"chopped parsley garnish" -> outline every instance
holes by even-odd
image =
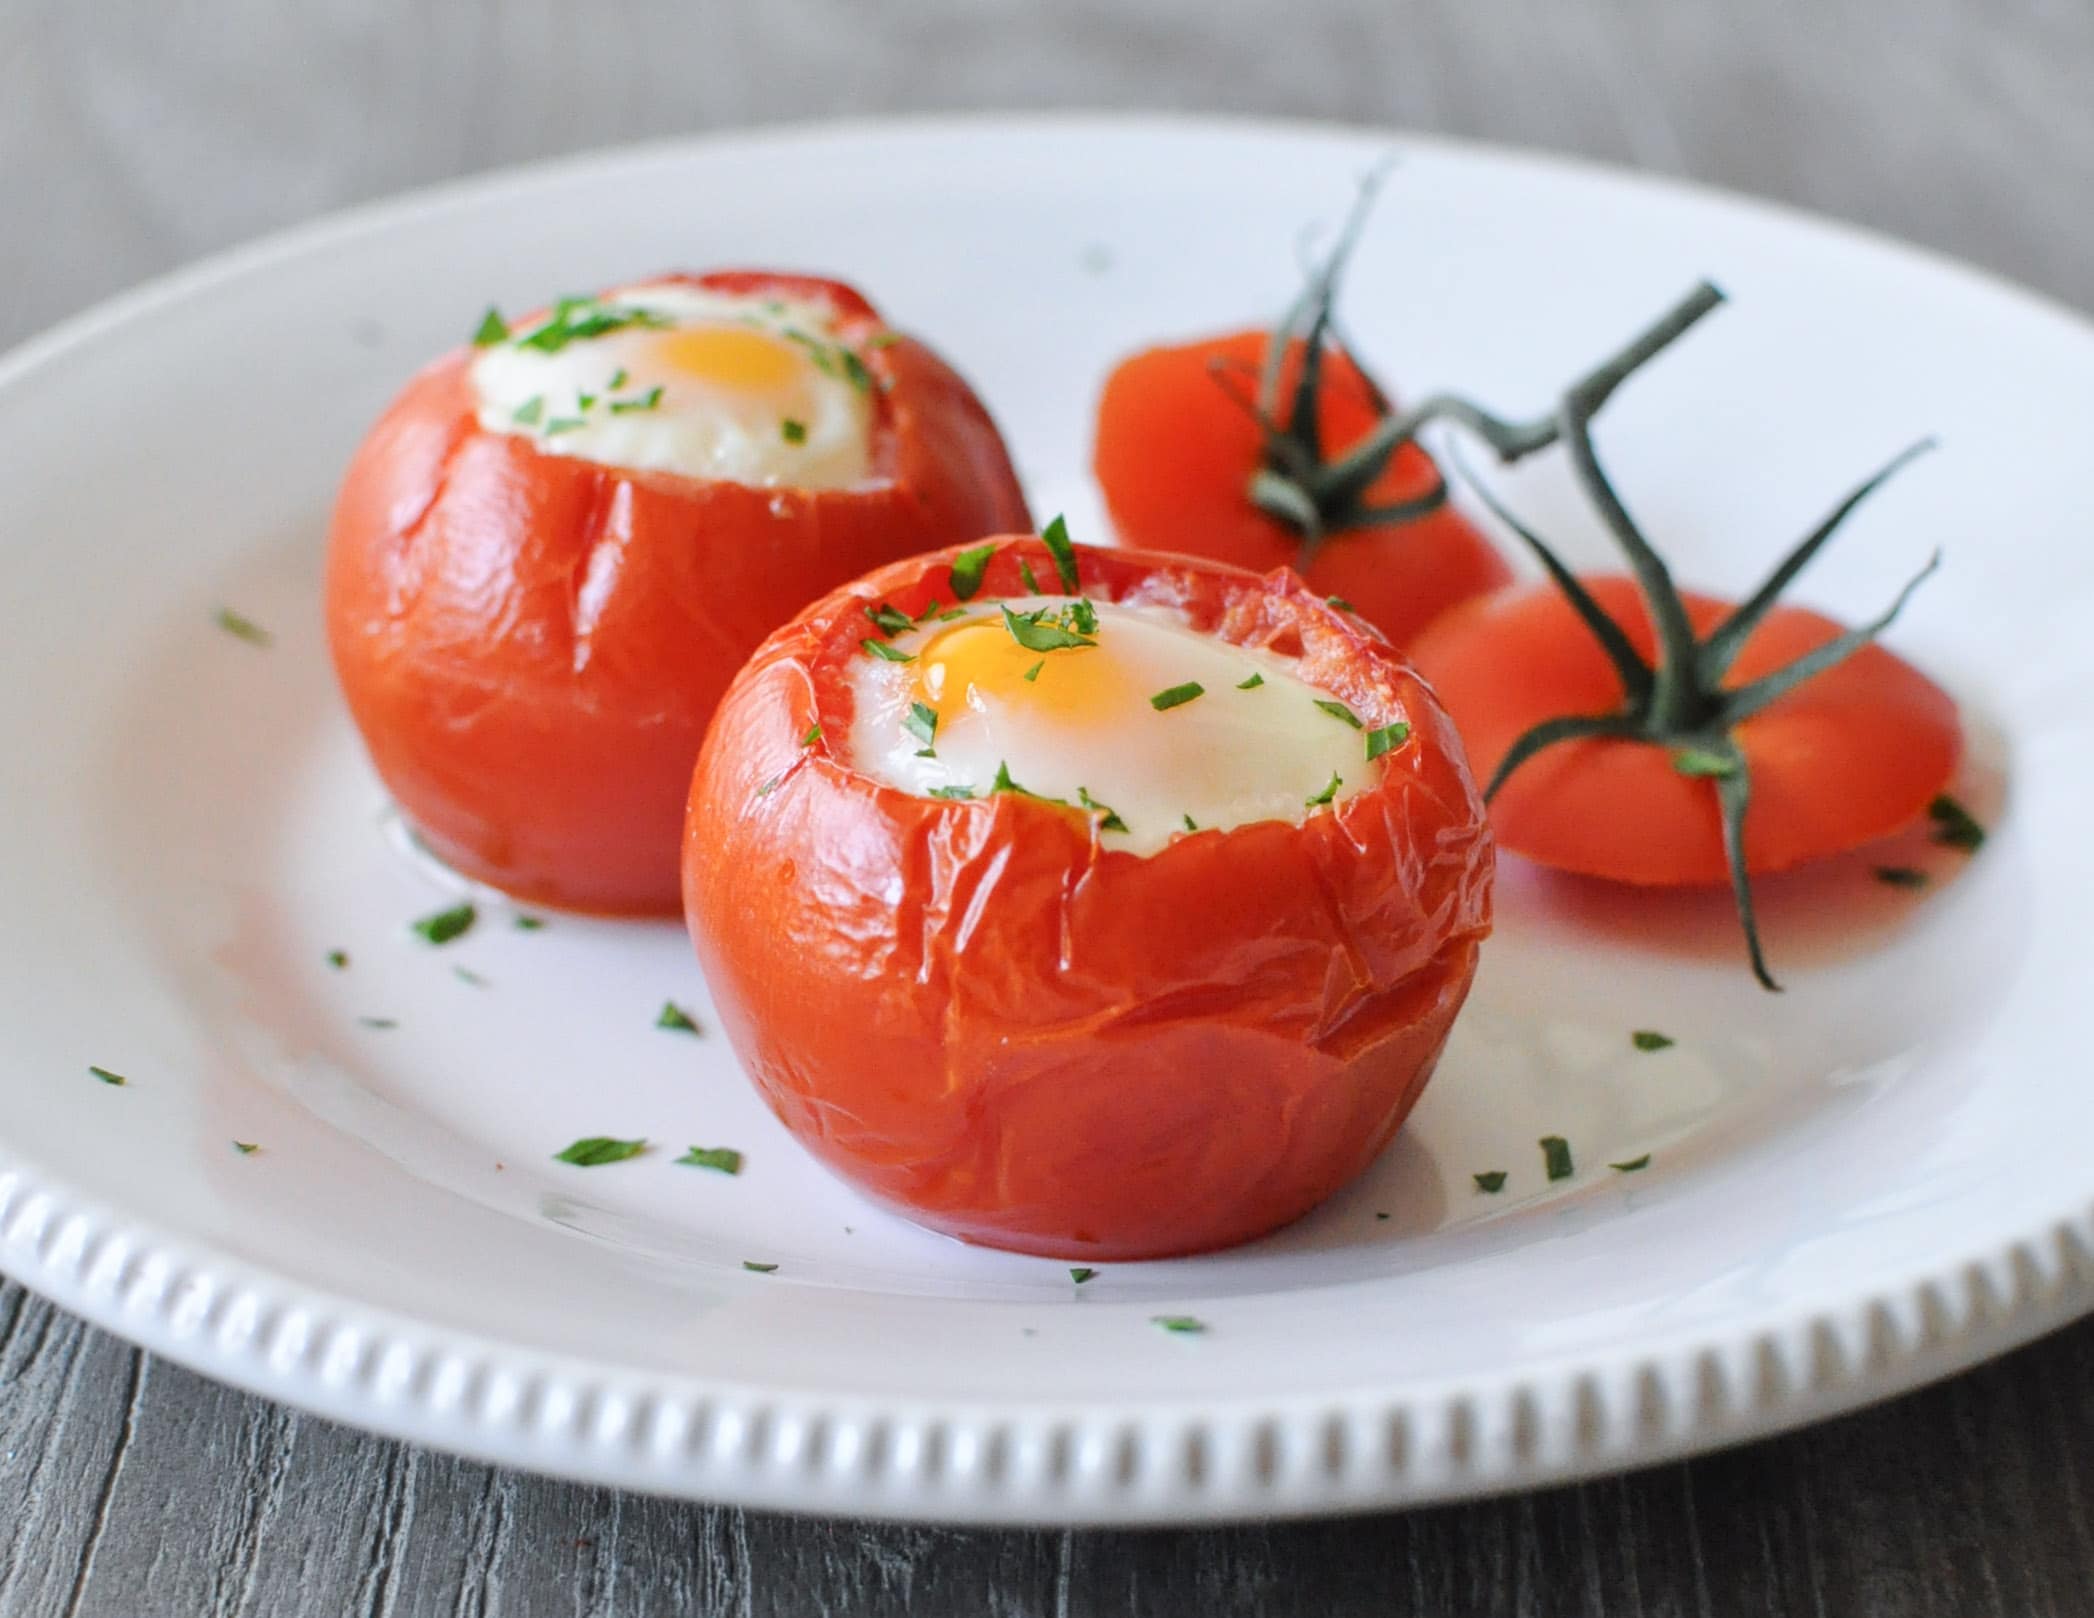
[[[596,401],[596,395],[588,392],[582,392],[577,394],[577,410],[584,414],[593,407]]]
[[[867,638],[861,641],[861,647],[870,654],[890,662],[907,663],[915,661],[914,654],[903,652],[882,641]]]
[[[811,748],[815,742],[822,738],[823,733],[821,724],[816,721],[802,737],[801,744],[803,748]]]
[[[1326,785],[1320,793],[1305,800],[1306,806],[1313,807],[1329,805],[1333,802],[1336,794],[1342,783],[1342,777],[1334,771]]]
[[[1984,843],[1987,833],[1979,821],[1954,797],[1945,793],[1937,795],[1930,803],[1927,812],[1935,827],[1933,842],[1968,852],[1974,852]]]
[[[1151,696],[1149,700],[1153,710],[1161,712],[1186,704],[1204,695],[1204,688],[1199,682],[1187,682],[1166,689]]]
[[[1631,1041],[1634,1049],[1644,1052],[1657,1052],[1671,1047],[1676,1043],[1674,1039],[1657,1030],[1641,1029],[1632,1032]]]
[[[1262,686],[1265,682],[1264,676],[1258,672],[1254,672],[1246,679],[1237,683],[1236,690],[1251,690]]]
[[[462,965],[454,965],[453,972],[455,977],[466,985],[484,989],[490,987],[490,979]]]
[[[1647,1167],[1651,1161],[1651,1154],[1647,1152],[1630,1160],[1610,1163],[1609,1167],[1618,1172],[1627,1173],[1639,1171]]]
[[[780,424],[781,436],[784,442],[794,445],[803,445],[807,438],[807,428],[805,422],[792,418],[784,418]]]
[[[1059,579],[1065,591],[1073,593],[1079,589],[1079,574],[1076,553],[1068,534],[1064,518],[1058,514],[1043,529],[1041,537],[1054,562]]]
[[[879,351],[889,348],[903,340],[900,333],[892,331],[883,331],[868,338],[863,346],[869,351]]]
[[[1736,760],[1721,753],[1689,747],[1676,750],[1672,755],[1673,768],[1681,775],[1696,778],[1719,779],[1727,778],[1737,773],[1738,765]]]
[[[922,758],[936,758],[935,748],[927,746],[916,750],[912,756]]]
[[[921,740],[928,749],[935,743],[938,724],[938,715],[936,710],[921,702],[912,702],[909,713],[903,722],[905,731]]]
[[[1039,594],[1039,586],[1029,560],[1020,557],[1019,566],[1021,581],[1028,594]]]
[[[328,952],[326,958],[328,963],[331,968],[338,971],[347,969],[350,964],[350,957],[346,951],[336,949]]]
[[[578,416],[555,417],[546,422],[543,430],[546,437],[555,436],[581,429],[587,425],[585,420]]]
[[[1166,1332],[1179,1335],[1195,1335],[1203,1333],[1207,1330],[1205,1323],[1196,1317],[1185,1315],[1161,1315],[1151,1317],[1152,1323]]]
[[[261,1149],[258,1143],[234,1140],[231,1144],[241,1155],[252,1155]]]
[[[738,1175],[744,1163],[743,1153],[735,1149],[722,1147],[706,1148],[691,1146],[683,1156],[675,1160],[677,1165],[705,1168],[731,1175]]]
[[[1064,610],[1065,621],[1080,634],[1095,635],[1098,630],[1098,616],[1095,608],[1089,600],[1079,597]]]
[[[923,608],[916,614],[915,622],[920,623],[926,622],[937,616],[941,605],[937,597],[933,596],[928,600]]]
[[[374,1031],[388,1031],[396,1029],[399,1025],[396,1019],[376,1016],[360,1016],[357,1020],[360,1026]]]
[[[1571,1177],[1575,1173],[1570,1146],[1563,1137],[1552,1135],[1543,1137],[1538,1142],[1544,1156],[1547,1178],[1552,1182]]]
[[[950,800],[972,800],[975,795],[971,785],[953,784],[932,789],[929,796]]]
[[[610,401],[609,409],[612,414],[619,414],[654,411],[659,406],[664,394],[664,387],[658,384],[645,394],[634,398]]]
[[[443,945],[461,936],[473,927],[477,919],[477,908],[470,902],[463,902],[454,906],[419,919],[412,924],[412,930],[432,945]]]
[[[1199,828],[1193,817],[1188,812],[1182,816],[1184,829],[1188,832],[1197,832]]]
[[[629,379],[628,371],[621,366],[614,373],[606,385],[607,391],[615,391],[625,385]]]
[[[666,317],[644,308],[606,305],[591,296],[559,299],[547,320],[527,335],[517,340],[517,346],[549,354],[556,353],[572,342],[588,340],[633,326],[659,329],[673,324]]]
[[[1079,786],[1079,803],[1082,808],[1102,815],[1099,825],[1100,831],[1126,833],[1129,829],[1123,819],[1110,807],[1091,798],[1086,789]]]
[[[1015,782],[1008,770],[1007,762],[1000,761],[995,779],[991,789],[992,794],[1012,794],[1034,799],[1038,801],[1066,806],[1066,800],[1046,797],[1030,790]]]
[[[860,357],[853,350],[838,344],[826,343],[797,328],[781,328],[781,335],[804,348],[816,368],[829,375],[843,378],[861,393],[870,391],[874,380]]]
[[[743,1260],[742,1267],[745,1271],[762,1274],[768,1274],[777,1271],[779,1265],[774,1262],[764,1262]]]
[[[1913,867],[1879,866],[1874,868],[1875,879],[1886,885],[1904,889],[1920,889],[1928,885],[1930,878],[1926,871]]]
[[[1358,609],[1349,600],[1337,595],[1330,595],[1325,598],[1325,604],[1336,609],[1357,614]]]
[[[1479,1191],[1488,1194],[1495,1194],[1502,1190],[1508,1178],[1507,1172],[1502,1170],[1492,1170],[1472,1174],[1472,1178]]]
[[[1045,659],[1043,658],[1030,666],[1021,677],[1027,683],[1035,683],[1044,667]]]
[[[554,1160],[579,1166],[598,1166],[626,1160],[639,1155],[648,1144],[644,1138],[627,1140],[608,1137],[583,1137],[555,1155]]]
[[[517,930],[526,931],[542,930],[546,925],[545,921],[540,917],[528,914],[519,914],[514,918],[513,925]]]
[[[512,412],[512,420],[516,425],[533,426],[539,423],[543,415],[544,395],[534,395]]]
[[[510,334],[510,328],[495,306],[490,306],[486,311],[472,338],[473,345],[477,347],[491,346],[506,340]]]
[[[883,602],[876,606],[867,605],[863,610],[868,619],[890,637],[906,631],[913,627],[913,620],[890,604]]]
[[[273,645],[274,638],[271,632],[229,607],[220,606],[213,617],[217,627],[229,634],[254,646],[265,649]]]
[[[1367,758],[1370,762],[1401,747],[1409,738],[1411,726],[1404,722],[1399,722],[1369,731],[1367,735]]]
[[[1354,729],[1362,729],[1362,723],[1345,704],[1333,699],[1315,699],[1315,706]]]
[[[971,599],[980,589],[988,565],[997,548],[992,542],[961,551],[955,557],[949,573],[949,586],[959,602]]]
[[[1095,1278],[1099,1271],[1092,1267],[1077,1266],[1069,1268],[1069,1274],[1073,1283],[1079,1286]]]
[[[127,1085],[128,1081],[125,1076],[103,1067],[89,1064],[87,1071],[95,1078],[106,1085],[121,1087]]]
[[[1026,614],[1016,614],[1005,604],[1000,609],[1006,629],[1022,648],[1037,652],[1094,647],[1097,641],[1047,619],[1045,608]]]

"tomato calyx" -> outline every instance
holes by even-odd
[[[1429,515],[1447,504],[1448,487],[1435,468],[1431,487],[1414,498],[1374,504],[1367,495],[1410,434],[1376,447],[1383,435],[1380,427],[1340,457],[1326,456],[1318,411],[1328,358],[1335,352],[1347,358],[1383,424],[1400,419],[1389,397],[1338,331],[1335,307],[1342,276],[1389,167],[1386,162],[1362,178],[1356,201],[1332,248],[1310,271],[1302,291],[1269,336],[1253,395],[1239,394],[1230,378],[1248,374],[1248,367],[1215,362],[1216,381],[1257,421],[1263,441],[1262,460],[1246,486],[1250,504],[1299,535],[1302,547],[1296,570],[1305,570],[1316,547],[1333,533],[1377,527],[1398,527]]]
[[[1658,656],[1646,660],[1625,631],[1546,542],[1490,492],[1456,454],[1454,464],[1494,514],[1527,546],[1610,661],[1622,685],[1622,703],[1609,713],[1572,713],[1540,721],[1514,739],[1483,792],[1488,802],[1521,766],[1554,744],[1602,737],[1665,748],[1679,774],[1709,781],[1720,813],[1725,861],[1754,976],[1769,991],[1781,988],[1768,969],[1755,917],[1743,835],[1752,792],[1748,758],[1735,733],[1738,726],[1870,644],[1894,622],[1913,593],[1941,564],[1937,550],[1877,617],[1740,686],[1724,683],[1740,652],[1789,586],[1860,504],[1933,444],[1932,438],[1916,441],[1853,489],[1779,561],[1756,590],[1704,635],[1697,636],[1669,567],[1633,519],[1598,459],[1589,427],[1594,416],[1626,378],[1724,301],[1719,290],[1704,282],[1630,345],[1567,391],[1555,412],[1525,424],[1509,423],[1462,401],[1434,401],[1420,407],[1467,425],[1511,463],[1554,441],[1563,443],[1578,484],[1628,562],[1654,629]]]

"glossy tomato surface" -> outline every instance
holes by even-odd
[[[735,671],[766,635],[813,598],[873,566],[1027,522],[1025,503],[994,423],[961,376],[914,339],[864,348],[883,323],[859,293],[836,282],[754,271],[675,279],[709,290],[827,301],[876,380],[872,481],[846,490],[799,491],[620,469],[540,452],[528,438],[480,428],[469,383],[470,350],[448,354],[414,379],[375,426],[351,463],[332,522],[326,577],[326,624],[340,683],[377,771],[423,840],[460,871],[535,902],[603,912],[674,912],[684,795],[703,730]]]
[[[1456,733],[1430,693],[1379,637],[1286,572],[1265,575],[1150,553],[1080,550],[1080,590],[1094,601],[1171,604],[1199,628],[1238,644],[1300,654],[1302,676],[1340,697],[1370,728],[1407,721],[1410,739],[1371,767],[1367,786],[1298,824],[1273,821],[1183,835],[1147,858],[1104,847],[1089,815],[1009,793],[963,802],[916,797],[852,768],[852,667],[874,602],[913,612],[956,597],[948,554],[893,565],[825,598],[771,638],[736,680],[705,743],[692,784],[684,857],[686,913],[724,1028],[769,1104],[810,1151],[850,1182],[926,1225],[971,1241],[1072,1258],[1160,1257],[1244,1241],[1296,1218],[1356,1175],[1383,1149],[1423,1089],[1466,994],[1489,921],[1492,845]],[[1028,537],[1001,542],[974,605],[1026,593],[1021,559],[1044,581],[1056,576],[1045,547]]]
[[[1247,331],[1193,343],[1147,350],[1122,362],[1106,381],[1098,411],[1093,463],[1117,534],[1129,546],[1200,556],[1260,571],[1299,565],[1304,550],[1299,534],[1252,504],[1246,490],[1265,453],[1260,428],[1241,400],[1265,356],[1268,333]],[[1316,593],[1346,600],[1402,650],[1448,607],[1509,583],[1513,575],[1490,541],[1451,503],[1406,524],[1353,529],[1329,536],[1311,552],[1306,578]],[[1325,453],[1334,459],[1364,435],[1381,415],[1361,372],[1343,354],[1326,354],[1318,417]],[[1438,474],[1424,450],[1407,445],[1392,460],[1366,496],[1375,505],[1414,499],[1431,491]]]
[[[1915,820],[1951,779],[1962,751],[1962,734],[1954,701],[1922,673],[1880,645],[1870,645],[1737,726],[1734,735],[1748,763],[1751,797],[1745,820],[1746,865],[1754,872],[1778,871],[1885,837]],[[1518,768],[1493,799],[1491,819],[1502,846],[1555,868],[1645,885],[1714,885],[1728,881],[1716,795],[1709,781],[1680,773],[1668,748],[1632,740],[1580,739],[1551,746]],[[1536,723],[1565,713],[1608,713],[1622,704],[1622,682],[1598,643],[1557,589],[1537,584],[1518,587],[1449,614],[1418,644],[1416,660],[1461,728],[1479,777],[1487,780],[1514,741]],[[1726,682],[1734,688],[1786,665],[1840,634],[1840,624],[1807,608],[1775,607],[1743,646]],[[1641,592],[1629,577],[1605,576],[1582,581],[1646,660],[1655,659],[1655,636]],[[1705,635],[1728,615],[1731,605],[1705,595],[1682,593],[1696,635]]]

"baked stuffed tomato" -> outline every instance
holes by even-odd
[[[1015,538],[890,565],[814,604],[766,642],[724,699],[694,772],[683,855],[686,913],[725,1030],[773,1109],[814,1154],[856,1186],[934,1228],[974,1242],[1067,1257],[1150,1258],[1239,1243],[1295,1219],[1361,1171],[1387,1143],[1426,1084],[1469,986],[1488,923],[1493,848],[1458,738],[1432,695],[1379,636],[1283,570],[1265,576],[1177,556],[1070,548],[1055,524],[1046,540]]]
[[[995,424],[963,379],[920,342],[890,332],[862,295],[837,281],[738,271],[662,279],[558,305],[511,328],[491,312],[472,347],[446,356],[416,377],[373,429],[351,463],[332,523],[326,585],[328,633],[342,688],[380,776],[428,846],[464,873],[536,902],[604,912],[673,912],[683,800],[702,732],[735,671],[764,637],[812,598],[883,562],[1025,523],[1025,504]]]

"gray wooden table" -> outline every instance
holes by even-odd
[[[194,255],[356,200],[495,164],[668,132],[835,114],[1061,105],[1238,110],[1390,123],[1553,147],[1715,181],[1853,218],[1972,259],[2084,307],[2094,307],[2094,9],[2090,0],[864,0],[59,0],[0,0],[0,344]],[[516,1475],[365,1437],[202,1381],[0,1284],[0,1615],[585,1614],[1599,1613],[2048,1614],[2094,1612],[2094,1322],[1945,1385],[1814,1431],[1697,1462],[1538,1496],[1362,1520],[1146,1534],[942,1531],[796,1519],[668,1503]]]

